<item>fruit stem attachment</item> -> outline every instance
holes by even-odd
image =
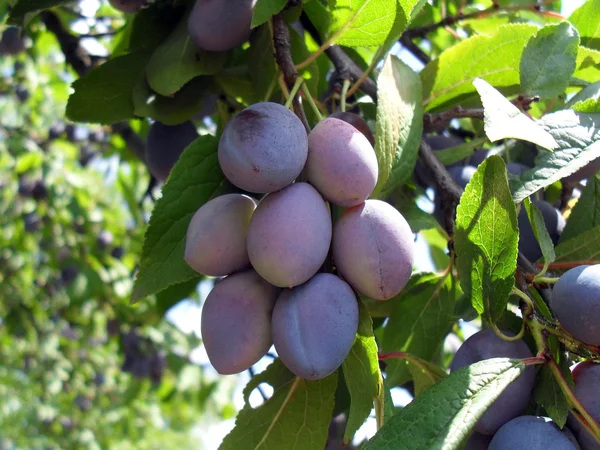
[[[340,108],[341,112],[346,112],[346,102],[348,94],[348,90],[350,86],[350,80],[346,79],[345,79],[342,86],[340,104]]]
[[[304,97],[303,97],[307,102],[313,111],[318,120],[318,121],[322,120],[322,116],[321,113],[313,99],[313,98],[306,84],[304,82],[301,86],[301,89],[304,95]]]
[[[286,101],[285,106],[286,108],[291,109],[292,109],[292,103],[300,88],[304,82],[304,80],[300,75],[295,81],[293,86]]]
[[[539,275],[535,276],[533,280],[533,282],[539,283],[550,284],[556,284],[560,278],[556,277],[550,277],[538,276],[542,275],[542,271]]]
[[[514,287],[512,291],[511,290],[511,295],[514,295],[518,297],[525,302],[527,306],[526,308],[523,312],[523,317],[525,317],[531,314],[534,310],[534,306],[533,302],[529,296],[518,288]]]
[[[350,89],[347,94],[347,96],[351,96],[359,89],[361,85],[373,70],[376,66],[380,59],[381,55],[383,51],[383,47],[379,47],[379,48],[374,56],[372,61],[365,71],[361,75]]]
[[[496,335],[501,339],[505,341],[512,342],[522,339],[525,333],[525,321],[523,321],[522,324],[521,328],[518,334],[514,336],[510,336],[506,335],[499,329],[495,323],[491,322],[490,321],[490,326]]]

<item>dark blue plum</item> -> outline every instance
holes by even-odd
[[[597,422],[600,421],[600,399],[598,393],[598,388],[600,385],[600,365],[589,361],[577,364],[573,370],[574,388],[574,393],[583,406],[587,411]],[[580,445],[582,450],[600,450],[600,445],[586,429],[570,414],[568,424],[576,437]]]
[[[533,262],[542,257],[542,251],[536,239],[524,207],[522,207],[518,215],[519,239],[518,249],[522,252],[526,258]],[[533,202],[536,207],[540,210],[546,227],[553,243],[557,243],[566,224],[566,222],[559,210],[555,208],[548,202],[542,200],[538,200]]]
[[[474,432],[469,438],[465,446],[464,450],[487,450],[492,439],[492,436],[488,435],[484,435],[476,432]]]
[[[195,126],[189,121],[184,123],[172,126],[157,121],[152,124],[148,133],[146,153],[146,161],[149,169],[152,174],[157,179],[164,182],[168,177],[173,167],[187,146],[193,142],[198,136]]]
[[[530,169],[530,167],[520,163],[510,162],[506,164],[506,166],[507,172],[513,175],[519,175]]]
[[[578,450],[577,444],[571,441],[568,435],[561,431],[551,419],[537,416],[521,416],[510,421],[501,427],[494,436],[489,446],[489,450]]]

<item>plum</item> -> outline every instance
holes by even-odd
[[[589,361],[587,361],[577,364],[573,370],[574,390],[575,395],[583,406],[596,422],[600,421],[600,398],[598,394],[598,386],[600,386],[600,364]],[[571,415],[568,417],[568,424],[576,437],[582,449],[583,450],[600,450],[600,445],[588,431]]]
[[[262,199],[252,217],[248,228],[247,245],[250,261],[255,270],[265,279],[276,286],[290,288],[308,281],[319,269],[325,260],[331,243],[332,229],[331,217],[328,207],[316,189],[306,183],[295,183],[280,191],[270,194]]]
[[[373,191],[377,182],[378,170],[378,164],[375,152],[365,136],[353,126],[342,120],[334,118],[326,118],[318,123],[308,136],[308,156],[306,164],[306,172],[307,180],[328,200],[337,205],[345,207],[355,206],[365,201]]]
[[[219,163],[226,177],[235,185],[247,191],[257,193],[269,193],[285,188],[300,174],[307,160],[308,148],[308,138],[301,122],[295,114],[282,105],[271,102],[263,102],[252,105],[243,110],[231,119],[225,128],[219,142],[218,153]]]
[[[353,126],[365,136],[371,145],[371,146],[375,146],[375,139],[373,134],[367,123],[363,118],[356,114],[349,112],[343,112],[339,111],[330,115],[329,117],[338,119],[348,123]]]
[[[247,250],[247,235],[250,219],[256,207],[254,200],[246,195],[238,194],[227,194],[213,199],[201,206],[193,216],[187,229],[185,251],[184,258],[188,265],[201,274],[212,276],[221,276],[228,275],[249,266],[249,260]]]
[[[518,247],[520,252],[528,259],[535,262],[542,257],[542,251],[536,239],[530,222],[529,221],[526,210],[523,206],[518,214],[519,242]],[[544,223],[554,245],[557,243],[566,224],[566,222],[559,210],[555,208],[548,202],[541,200],[537,200],[532,203],[539,209],[544,221]]]
[[[506,164],[506,166],[507,172],[511,174],[516,176],[520,175],[530,169],[531,168],[521,163],[514,162],[510,162]]]
[[[0,40],[0,45],[5,53],[12,55],[15,55],[25,50],[25,41],[20,32],[19,27],[9,26],[3,31],[2,36]]]
[[[600,264],[594,265],[584,265],[573,268],[564,273],[554,286],[550,301],[550,307],[563,327],[571,334],[578,339],[591,345],[600,345]]]
[[[215,285],[204,302],[201,317],[201,336],[209,359],[214,368],[221,374],[231,374],[238,373],[249,368],[263,357],[272,344],[271,331],[271,317],[277,294],[277,289],[264,280],[253,270],[247,270],[227,277]]]
[[[452,178],[460,187],[464,189],[467,185],[477,170],[476,167],[467,165],[469,166],[461,166],[449,167],[448,171]]]
[[[467,160],[467,165],[470,165],[476,167],[480,165],[487,157],[489,153],[489,150],[485,149],[478,149],[473,152],[473,153]]]
[[[301,378],[312,380],[324,378],[336,370],[342,363],[351,349],[358,327],[358,303],[352,288],[344,281],[332,274],[319,273],[305,283],[292,289],[285,289],[277,299],[272,318],[273,343],[283,363],[294,373]]]
[[[197,0],[188,19],[188,31],[194,43],[201,49],[209,51],[227,51],[241,44],[247,40],[250,34],[253,10],[256,0]]]
[[[361,294],[374,299],[383,300],[388,299],[398,294],[406,284],[411,276],[414,256],[414,244],[412,231],[404,218],[394,207],[380,200],[368,200],[360,205],[345,210],[338,219],[334,227],[332,251],[335,265],[344,279]]]
[[[490,443],[492,439],[492,436],[480,434],[481,433],[474,432],[469,438],[465,446],[464,450],[487,450]]]
[[[195,126],[189,121],[174,126],[166,125],[157,121],[151,125],[147,138],[146,157],[146,161],[150,171],[154,177],[163,182],[167,179],[173,167],[187,146],[189,146],[198,136]]]
[[[578,450],[577,444],[571,441],[566,433],[560,430],[556,424],[549,418],[536,416],[521,416],[513,419],[502,426],[495,434],[489,446],[489,450],[520,450],[524,449],[533,450]]]
[[[475,431],[482,434],[489,435],[494,433],[503,425],[520,414],[525,408],[530,399],[535,379],[535,371],[534,367],[528,367],[521,376],[511,383],[508,387],[496,400],[475,425]],[[464,367],[486,359],[501,357],[522,359],[534,356],[523,340],[509,342],[502,339],[496,335],[492,329],[484,329],[474,334],[465,341],[456,353],[450,368],[452,373]],[[515,336],[511,332],[503,331],[507,336]]]
[[[442,150],[464,144],[464,140],[454,136],[434,135],[425,135],[424,138],[425,142],[435,151]],[[422,162],[417,161],[415,168],[415,174],[417,183],[425,188],[435,186],[434,176],[428,168],[424,166]],[[452,164],[448,167],[458,167],[464,165],[460,162]]]
[[[114,8],[122,12],[127,13],[135,13],[141,9],[146,3],[146,0],[109,0],[110,5]]]

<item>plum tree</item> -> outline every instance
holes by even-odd
[[[213,367],[221,374],[235,374],[247,369],[257,362],[268,350],[272,344],[271,331],[271,317],[277,294],[277,289],[265,281],[253,270],[247,270],[227,277],[215,285],[207,297],[202,309],[201,322],[201,333],[206,352]]]
[[[563,327],[575,337],[589,344],[600,345],[600,264],[594,265],[584,265],[573,268],[564,273],[555,285],[551,296],[550,305],[552,310]]]
[[[227,51],[237,46],[249,38],[253,9],[256,0],[197,0],[188,19],[188,31],[193,41],[199,48],[210,51]]]
[[[335,265],[342,276],[352,287],[362,294],[374,299],[383,300],[388,299],[399,293],[406,284],[412,272],[414,253],[413,235],[409,225],[404,218],[394,207],[380,200],[368,200],[360,205],[345,210],[338,219],[334,227],[332,250]]]
[[[503,425],[521,413],[529,401],[534,384],[536,370],[532,367],[528,367],[522,375],[518,378],[503,392],[475,425],[475,432],[488,435],[493,434]],[[523,358],[532,357],[532,353],[523,340],[511,341],[506,341],[497,336],[492,329],[484,329],[474,334],[465,341],[456,353],[450,367],[452,372],[479,361],[497,357],[516,358]],[[507,336],[515,336],[511,332],[503,331]]]
[[[371,145],[371,146],[375,146],[375,139],[373,134],[370,128],[367,123],[363,118],[356,114],[349,112],[343,112],[339,111],[330,115],[329,117],[338,119],[346,122],[353,126],[365,136]]]
[[[495,434],[489,446],[489,450],[520,450],[524,449],[533,450],[578,450],[577,443],[570,440],[567,434],[560,430],[552,420],[546,417],[532,416],[521,416],[513,419],[502,426]]]
[[[372,147],[365,136],[353,126],[343,120],[329,117],[319,122],[309,135],[308,140],[308,156],[306,164],[306,172],[307,180],[328,200],[337,205],[345,207],[357,206],[370,196],[377,182],[378,170],[378,164],[376,156]]]
[[[248,254],[252,265],[261,276],[276,286],[290,288],[308,281],[318,270],[326,258],[331,241],[332,225],[329,209],[319,193],[309,183],[295,183],[280,191],[267,195],[259,204],[250,221],[247,239]]]
[[[249,192],[266,193],[277,191],[287,186],[300,174],[307,160],[308,140],[304,126],[295,114],[280,104],[269,102],[261,102],[253,105],[241,111],[229,121],[220,139],[218,150],[219,163],[226,177],[235,185]]]
[[[536,238],[524,207],[523,206],[518,215],[519,239],[518,249],[530,260],[535,261],[542,257],[542,252]],[[553,243],[557,243],[566,224],[566,222],[559,210],[555,208],[548,202],[541,200],[536,200],[533,203],[539,210],[543,218],[545,226]]]
[[[9,26],[3,31],[2,36],[0,40],[0,46],[3,51],[8,54],[13,55],[20,53],[25,50],[25,41],[20,32],[19,27]]]
[[[135,13],[138,11],[147,3],[146,0],[109,0],[110,5],[114,8],[122,12],[127,13]]]
[[[246,195],[236,194],[227,194],[213,199],[201,206],[191,219],[187,231],[184,258],[188,265],[201,274],[212,276],[222,276],[230,274],[249,266],[249,260],[247,250],[247,235],[250,219],[256,207],[255,201]]]
[[[278,354],[285,365],[293,372],[304,379],[313,380],[324,378],[337,369],[342,363],[351,349],[358,326],[358,303],[352,288],[344,281],[332,274],[318,273],[306,283],[291,289],[284,290],[278,298],[273,313],[272,321],[273,341]]]
[[[184,123],[172,126],[156,121],[151,125],[148,133],[146,151],[146,161],[150,171],[154,177],[163,182],[167,179],[173,167],[187,146],[193,142],[198,136],[195,126],[189,121]]]
[[[572,372],[574,383],[574,392],[577,398],[594,420],[600,421],[600,403],[598,400],[598,387],[600,384],[600,365],[590,361],[586,361],[576,365]],[[588,431],[571,415],[568,417],[568,425],[573,432],[583,450],[600,450],[600,445]]]

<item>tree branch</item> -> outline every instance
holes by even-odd
[[[403,33],[400,38],[399,41],[403,47],[404,47],[414,55],[418,59],[425,65],[430,62],[430,58],[417,44],[413,42],[412,38],[406,33]]]
[[[425,114],[423,118],[425,132],[439,131],[447,127],[451,120],[457,118],[473,118],[483,120],[484,118],[484,109],[482,108],[463,109],[460,105],[449,110],[438,113],[429,114]]]
[[[284,75],[285,81],[289,89],[293,86],[299,76],[292,58],[289,31],[281,13],[272,17],[273,31],[273,42],[275,53],[275,58]],[[304,111],[297,95],[295,95],[292,101],[294,111],[302,122],[307,132],[311,131]]]

